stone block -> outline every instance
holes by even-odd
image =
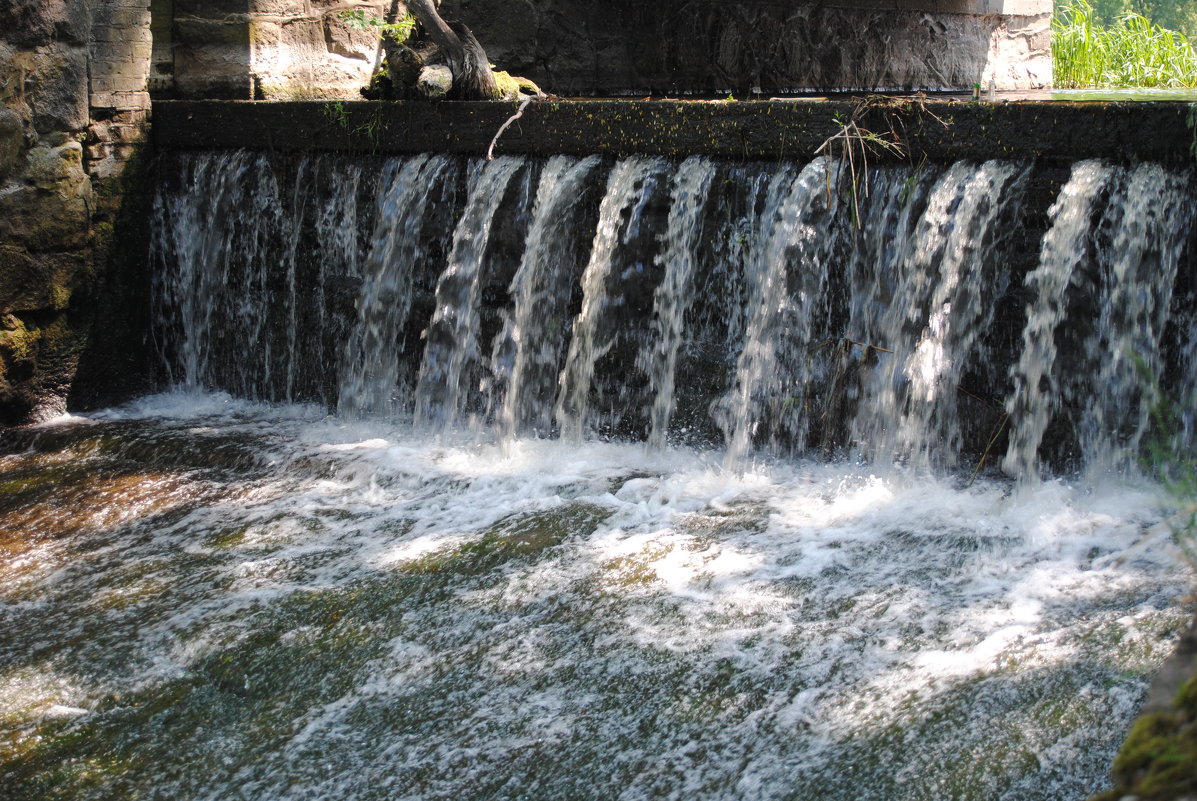
[[[26,81],[26,100],[31,110],[34,127],[39,132],[71,130],[82,130],[88,123],[88,53],[84,47],[54,48],[35,55],[33,69]]]
[[[133,29],[140,28],[149,29],[151,17],[147,2],[134,7],[118,7],[112,8],[104,21],[111,27],[122,29]],[[97,19],[97,28],[100,23]]]
[[[139,145],[127,144],[106,144],[89,147],[88,171],[92,180],[98,184],[120,176],[128,163],[138,152]],[[110,195],[107,200],[111,203],[115,201],[115,196]],[[100,203],[105,202],[102,195],[97,194]],[[93,152],[99,155],[91,157]]]
[[[77,253],[43,254],[32,254],[22,248],[10,246],[0,246],[0,315],[45,310],[62,310],[68,306],[73,286],[80,275],[86,272],[87,262],[83,254]]]
[[[308,11],[307,3],[303,0],[250,0],[249,11],[256,14],[286,17],[297,17],[306,15]]]
[[[379,48],[379,38],[374,32],[367,30],[358,30],[348,27],[334,15],[324,16],[324,39],[328,52],[340,57],[373,62]]]
[[[92,200],[90,180],[85,178],[84,182],[66,191],[45,189],[30,185],[16,186],[0,194],[0,240],[38,252],[60,252],[83,249],[88,244],[90,229],[90,211]]]
[[[146,69],[141,76],[118,76],[112,79],[113,87],[113,91],[118,93],[125,92],[143,92],[147,91],[148,79],[148,69]]]
[[[120,110],[148,110],[151,106],[151,99],[147,91],[144,88],[137,91],[118,91],[114,93],[116,102],[113,108]]]
[[[114,125],[127,126],[136,127],[144,132],[144,127],[149,120],[149,114],[148,110],[142,109],[136,110],[125,110],[111,116],[108,121]]]
[[[221,48],[228,47],[243,48],[248,53],[249,31],[247,20],[228,20],[184,19],[176,18],[175,34],[180,48],[195,51],[214,47]]]
[[[45,190],[54,190],[66,195],[73,195],[73,189],[84,182],[86,178],[82,165],[83,147],[79,142],[70,141],[58,147],[34,147],[27,153],[24,178],[26,183]]]
[[[177,20],[183,17],[191,17],[213,19],[224,17],[230,14],[247,14],[250,10],[250,0],[175,0],[174,9]]]

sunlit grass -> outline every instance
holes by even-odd
[[[1072,0],[1057,10],[1052,23],[1055,84],[1061,88],[1107,87],[1112,88],[1197,88],[1197,54],[1186,35],[1153,24],[1145,17],[1130,12],[1108,27],[1101,24],[1092,6],[1084,0]]]

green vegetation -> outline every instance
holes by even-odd
[[[1197,38],[1197,6],[1190,0],[1090,0],[1094,13],[1101,24],[1108,26],[1113,24],[1120,18],[1133,13],[1147,18],[1154,24],[1173,30],[1182,32],[1192,40]],[[1066,0],[1057,0],[1057,12],[1064,5],[1068,4]]]
[[[415,18],[409,13],[397,22],[389,23],[384,20],[368,15],[363,9],[354,9],[340,11],[337,16],[350,28],[356,30],[373,30],[381,37],[389,38],[397,43],[405,42],[411,34],[416,24]]]
[[[1105,13],[1085,0],[1066,0],[1057,6],[1053,21],[1053,54],[1056,86],[1063,88],[1102,87],[1113,88],[1139,87],[1158,88],[1180,88],[1197,87],[1197,53],[1184,33],[1164,27],[1154,20],[1175,20],[1188,26],[1196,21],[1197,10],[1178,6],[1174,15],[1159,14],[1149,17],[1126,7],[1129,0],[1096,0],[1102,7],[1120,3],[1123,10],[1110,23]],[[1164,0],[1157,0],[1156,5],[1163,7]]]

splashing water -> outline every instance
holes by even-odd
[[[1122,486],[1091,493],[1055,481],[1018,495],[986,481],[965,492],[940,481],[877,477],[847,465],[775,462],[734,474],[722,470],[723,453],[525,439],[480,445],[469,432],[428,436],[408,427],[325,418],[320,408],[254,405],[217,395],[170,395],[94,416],[9,434],[0,461],[5,483],[0,540],[0,784],[7,798],[105,799],[137,795],[174,798],[675,799],[1079,799],[1098,789],[1152,672],[1185,622],[1190,576],[1148,526],[1160,516],[1150,496]]]

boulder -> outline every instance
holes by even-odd
[[[24,46],[40,46],[56,40],[78,45],[87,45],[92,21],[92,3],[75,0],[4,0],[0,5],[0,39]]]

